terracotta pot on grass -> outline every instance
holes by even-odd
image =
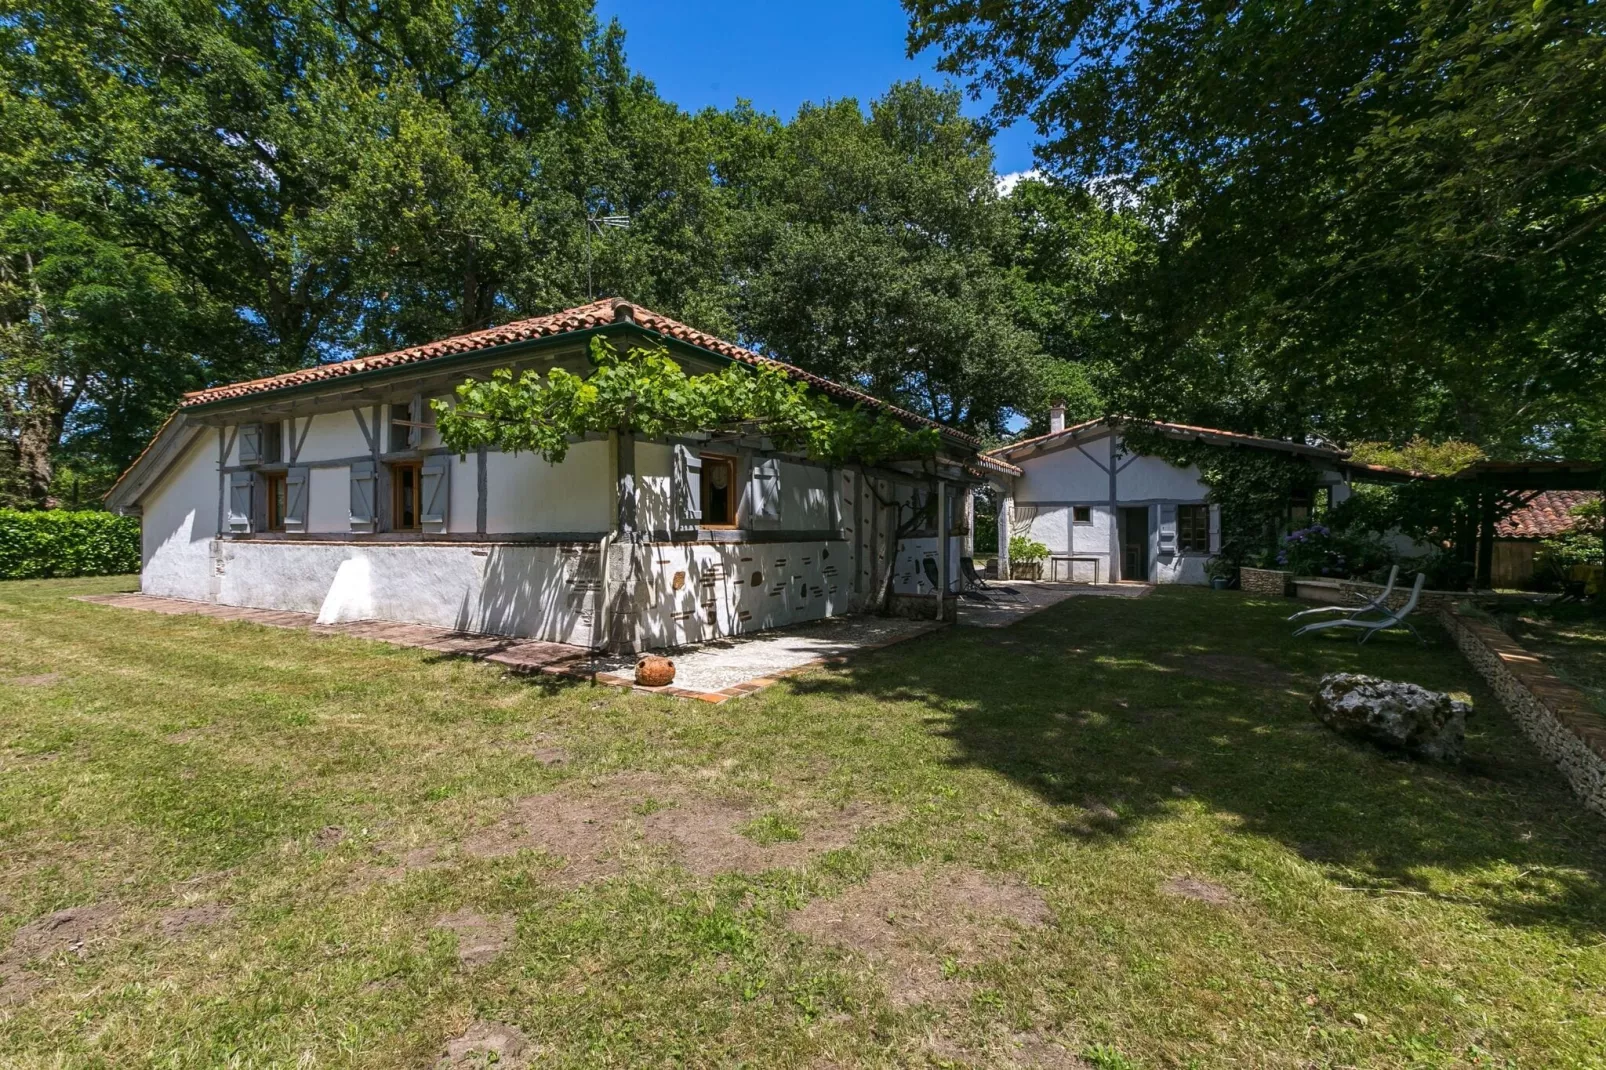
[[[668,685],[675,679],[675,665],[672,659],[649,654],[640,656],[635,667],[635,681],[638,686],[655,687]]]

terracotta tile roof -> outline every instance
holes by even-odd
[[[1542,491],[1530,502],[1496,523],[1496,537],[1512,539],[1533,539],[1554,537],[1571,529],[1579,519],[1571,515],[1571,509],[1599,497],[1600,491]]]
[[[979,453],[976,458],[977,464],[973,467],[977,471],[982,473],[989,471],[1016,476],[1023,475],[1022,469],[989,453]]]
[[[949,437],[978,447],[981,440],[851,388],[721,339],[680,322],[622,300],[610,298],[543,316],[530,318],[389,353],[360,357],[254,380],[219,386],[184,394],[181,409],[339,379],[349,375],[422,363],[438,358],[611,325],[633,323],[642,328],[754,367],[770,366],[842,400],[874,407],[908,422],[936,428]]]
[[[999,459],[1011,456],[1025,448],[1061,438],[1072,438],[1089,429],[1102,424],[1134,426],[1152,428],[1174,437],[1223,440],[1234,443],[1328,458],[1338,462],[1348,456],[1347,452],[1332,447],[1311,445],[1290,440],[1269,438],[1213,428],[1171,422],[1112,416],[1082,422],[1059,431],[1022,440],[987,452],[989,457]]]

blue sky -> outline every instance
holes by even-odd
[[[855,97],[865,106],[895,81],[918,77],[940,85],[932,51],[910,60],[905,55],[906,16],[895,0],[598,0],[598,18],[617,17],[625,29],[627,54],[632,67],[654,81],[661,95],[690,111],[707,106],[730,107],[739,97],[751,100],[756,108],[789,118],[803,102]],[[996,167],[1002,175],[1031,168],[1032,130],[1022,124],[1002,132],[995,141]],[[966,101],[966,112],[978,115],[985,110],[981,103]]]

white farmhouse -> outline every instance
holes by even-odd
[[[1367,467],[1348,462],[1346,453],[1336,448],[1173,423],[1107,418],[1066,426],[1063,406],[1050,411],[1050,433],[989,451],[985,457],[1018,467],[1020,475],[994,475],[991,480],[1001,491],[998,540],[1000,575],[1008,575],[1008,544],[1012,535],[1025,535],[1049,548],[1043,579],[1098,583],[1130,581],[1201,584],[1207,582],[1205,563],[1220,550],[1220,513],[1197,469],[1128,449],[1121,432],[1130,425],[1180,440],[1280,452],[1303,457],[1316,468],[1318,492],[1325,490],[1334,505],[1348,496],[1350,476]],[[1296,524],[1310,512],[1311,501],[1289,502],[1289,519]]]
[[[617,347],[662,345],[692,374],[738,363],[775,366],[846,404],[877,408],[916,426],[930,421],[622,301],[609,300],[417,347],[194,392],[108,494],[108,507],[143,518],[141,590],[146,594],[248,607],[319,613],[322,620],[381,619],[620,650],[645,650],[857,611],[878,594],[891,571],[893,600],[905,613],[948,615],[953,578],[966,545],[969,490],[989,471],[1012,474],[1013,466],[978,458],[979,440],[943,427],[938,457],[874,470],[831,470],[777,450],[763,437],[702,434],[664,441],[616,433],[575,442],[561,465],[492,449],[461,457],[443,448],[432,426],[428,399],[451,397],[455,385],[498,368],[587,370],[590,340],[601,334]]]

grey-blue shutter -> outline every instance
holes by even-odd
[[[238,463],[242,465],[253,465],[262,463],[264,432],[261,424],[245,424],[240,427],[239,432]]]
[[[696,529],[702,521],[701,505],[702,461],[700,454],[694,448],[684,445],[674,445],[672,460],[671,487],[673,506],[673,519],[676,530]]]
[[[239,533],[249,533],[252,529],[253,502],[254,496],[254,473],[237,471],[229,473],[228,523],[230,532]]]
[[[448,529],[449,483],[451,456],[443,454],[426,457],[422,462],[420,473],[420,526],[424,533],[446,533]]]
[[[309,496],[309,470],[305,467],[291,467],[286,472],[286,505],[284,517],[284,528],[287,533],[305,532],[307,528],[307,515]]]
[[[1209,553],[1214,554],[1219,554],[1221,550],[1221,513],[1219,505],[1211,504],[1208,508]]]
[[[1173,504],[1161,504],[1160,509],[1160,517],[1158,538],[1160,555],[1165,556],[1176,554],[1177,549],[1177,506]]]
[[[748,525],[752,527],[777,527],[780,521],[780,472],[779,461],[773,458],[761,458],[754,461],[749,474],[749,510]]]
[[[350,525],[353,532],[377,532],[378,513],[377,508],[377,469],[373,460],[359,460],[352,463],[350,470]]]

